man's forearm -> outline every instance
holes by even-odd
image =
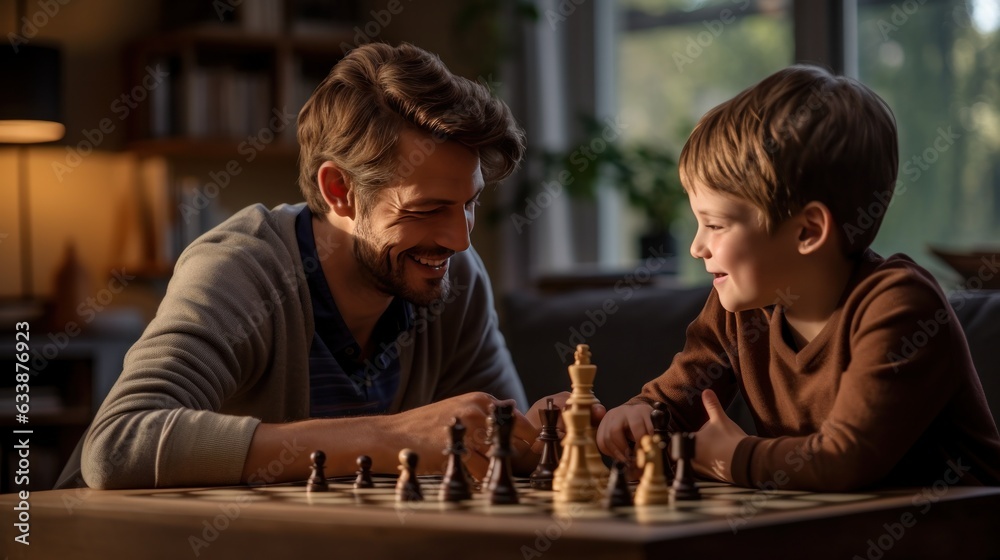
[[[392,417],[384,416],[329,419],[316,419],[284,424],[260,424],[254,433],[244,466],[241,481],[252,485],[308,479],[311,464],[310,455],[314,450],[322,450],[326,456],[325,476],[343,476],[353,474],[357,469],[356,458],[363,454],[372,457],[376,472],[391,473],[396,471],[399,449],[389,425]]]
[[[398,471],[400,449],[409,448],[419,455],[418,473],[443,473],[447,463],[446,447],[450,444],[450,427],[457,417],[466,429],[465,443],[468,451],[464,459],[471,475],[481,479],[487,470],[490,441],[485,441],[488,414],[491,405],[507,403],[513,406],[513,401],[498,401],[483,392],[464,394],[398,414],[332,419],[316,419],[286,424],[259,424],[254,433],[242,472],[241,482],[258,484],[306,479],[310,474],[310,453],[321,449],[326,455],[325,476],[343,476],[355,473],[357,456],[364,454],[372,458],[374,472],[391,474]],[[537,436],[537,429],[519,413],[515,413],[512,447],[524,457],[515,458],[513,467],[519,472],[530,472],[538,461],[526,450]]]

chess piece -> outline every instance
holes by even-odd
[[[552,490],[552,480],[555,476],[555,472],[559,465],[559,434],[556,430],[559,420],[559,410],[552,405],[552,399],[547,399],[545,403],[545,408],[537,412],[542,421],[542,430],[538,437],[538,441],[542,442],[542,458],[538,461],[538,465],[529,478],[529,484],[536,490]]]
[[[595,433],[590,417],[593,404],[600,403],[593,393],[593,383],[597,369],[591,362],[591,355],[588,344],[579,344],[575,353],[575,362],[567,368],[571,379],[572,392],[566,403],[568,408],[564,409],[563,418],[565,424],[569,426],[569,416],[572,410],[579,409],[587,414],[583,436],[586,440],[585,449],[585,459],[588,464],[588,471],[595,480],[595,485],[599,488],[607,483],[608,473],[596,444]],[[561,484],[569,467],[568,453],[563,453],[553,481],[553,490],[561,491]],[[564,450],[569,446],[570,435],[567,427],[567,434],[563,441]]]
[[[665,479],[662,460],[662,450],[664,445],[659,436],[646,434],[642,437],[640,443],[641,451],[637,453],[638,464],[644,470],[636,491],[634,503],[638,506],[663,505],[668,504],[670,500],[670,493]]]
[[[396,490],[397,501],[404,502],[423,501],[423,496],[419,481],[416,475],[416,471],[419,458],[416,452],[409,449],[402,449],[399,454],[400,468],[401,473],[397,481]]]
[[[674,477],[674,472],[669,450],[670,447],[671,437],[668,431],[668,427],[671,417],[670,413],[663,402],[654,402],[651,414],[651,420],[653,427],[653,434],[658,435],[664,443],[663,454],[663,461],[665,476],[668,484],[671,483]]]
[[[480,443],[486,443],[492,446],[494,441],[495,423],[494,414],[491,412],[486,419],[485,441]],[[489,480],[492,478],[492,469],[494,465],[494,461],[490,460],[487,467],[487,471],[482,480],[481,488],[485,489]]]
[[[633,501],[625,470],[626,464],[617,460],[614,465],[614,469],[610,473],[606,496],[603,502],[604,507],[609,509],[619,507],[625,507],[633,505]]]
[[[328,491],[328,484],[324,473],[325,457],[325,453],[320,450],[316,450],[310,456],[312,461],[310,478],[309,476],[306,488],[307,492],[324,492]]]
[[[506,505],[519,503],[517,490],[512,477],[511,457],[512,453],[510,446],[513,427],[513,405],[493,405],[493,417],[494,421],[493,436],[493,443],[490,453],[490,463],[488,467],[489,477],[486,481],[486,487],[489,493],[490,503],[494,505]]]
[[[596,483],[602,485],[607,483],[609,472],[596,445],[595,431],[591,422],[592,405],[600,403],[593,390],[597,367],[591,363],[591,353],[587,344],[579,344],[574,355],[575,363],[568,368],[572,384],[572,393],[566,403],[572,406],[578,406],[588,414],[584,435],[587,441],[586,446],[586,457],[588,464],[588,469],[592,476],[596,478]]]
[[[559,492],[562,487],[562,483],[566,476],[569,466],[569,448],[570,442],[574,439],[574,435],[571,431],[571,425],[569,420],[572,409],[569,405],[562,409],[561,413],[566,431],[560,444],[561,450],[559,462],[556,470],[553,475],[552,490]]]
[[[673,433],[671,449],[673,458],[676,462],[676,475],[670,490],[670,501],[701,500],[700,492],[693,478],[693,474],[690,462],[694,457],[695,449],[695,435],[686,433]]]
[[[356,461],[360,470],[356,471],[357,476],[353,487],[357,489],[366,488],[373,488],[374,484],[371,473],[372,463],[371,457],[366,455],[360,455]]]
[[[560,503],[583,503],[597,501],[600,497],[600,493],[590,472],[586,454],[587,447],[586,426],[590,416],[586,410],[572,408],[567,426],[571,438],[564,450],[564,459],[568,465],[565,476],[561,481],[560,487],[554,499]]]
[[[462,458],[468,453],[464,444],[466,428],[456,416],[449,429],[452,443],[443,451],[449,456],[445,475],[439,493],[440,501],[455,502],[471,499],[471,493],[468,474],[465,468]]]

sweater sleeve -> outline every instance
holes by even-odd
[[[270,281],[260,258],[254,258],[254,250],[275,252],[252,232],[212,232],[188,248],[178,261],[175,272],[155,318],[127,354],[121,375],[98,412],[84,441],[81,469],[87,485],[102,489],[239,483],[244,462],[259,419],[219,413],[224,402],[263,374],[275,343],[273,325],[286,319],[280,302],[294,296],[294,274]]]
[[[713,288],[701,313],[687,328],[684,348],[674,358],[666,372],[644,385],[640,394],[625,404],[663,402],[672,414],[672,429],[693,433],[707,421],[707,414],[701,401],[701,392],[710,388],[717,394],[723,406],[729,406],[739,388],[731,364],[737,362],[736,347],[728,342],[727,325],[735,320],[722,306],[717,293]]]
[[[490,281],[484,265],[478,254],[471,247],[461,258],[455,271],[452,288],[452,301],[446,304],[448,308],[442,324],[445,334],[443,343],[450,347],[445,353],[444,374],[435,392],[434,401],[469,392],[482,391],[501,399],[514,399],[519,410],[526,411],[528,405],[524,390],[503,336],[500,330]]]
[[[958,321],[942,293],[926,279],[912,271],[873,288],[855,310],[850,333],[850,363],[840,378],[840,384],[831,412],[816,432],[809,435],[768,439],[749,437],[737,446],[732,465],[733,481],[742,486],[754,486],[772,481],[781,483],[782,488],[828,491],[846,491],[875,483],[886,476],[928,428],[957,390],[957,379],[949,375],[949,356],[953,356]]]

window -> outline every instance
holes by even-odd
[[[1000,237],[1000,50],[1000,4],[994,0],[828,0],[821,2],[782,0],[618,0],[620,26],[617,61],[618,107],[629,124],[624,140],[663,143],[678,152],[694,124],[707,110],[778,69],[794,62],[797,47],[812,40],[806,27],[823,29],[830,39],[831,60],[843,60],[847,71],[874,89],[890,104],[896,116],[900,138],[900,168],[896,194],[873,248],[884,256],[902,251],[939,276],[946,288],[957,277],[928,251],[929,245],[964,250],[995,249]],[[685,212],[674,230],[681,256],[694,233],[694,221]],[[700,279],[701,268],[690,259],[680,259],[684,279]],[[624,221],[635,236],[640,221],[632,215]],[[804,11],[793,16],[793,7]]]
[[[1000,34],[1000,4],[993,0],[912,0],[891,2],[883,0],[858,0],[857,35],[858,77],[885,99],[895,112],[900,139],[900,169],[896,195],[873,247],[883,255],[902,251],[939,275],[945,287],[954,287],[956,277],[926,251],[929,244],[963,250],[985,248],[1000,241]]]
[[[619,0],[620,33],[617,46],[618,102],[623,121],[629,124],[623,134],[623,141],[649,143],[665,146],[677,155],[697,121],[708,110],[768,75],[792,63],[794,59],[794,42],[790,0]],[[686,255],[695,230],[695,221],[685,209],[673,228],[682,278],[704,280],[704,267]],[[624,221],[625,235],[639,237],[644,226],[640,215],[631,213]]]

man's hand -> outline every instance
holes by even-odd
[[[740,427],[727,416],[716,395],[712,390],[706,389],[702,394],[702,401],[708,414],[709,419],[696,434],[696,445],[695,456],[692,465],[697,473],[708,476],[724,482],[732,483],[733,479],[731,471],[733,457],[737,446],[747,435]]]
[[[469,453],[464,460],[471,475],[480,480],[485,476],[489,461],[488,454],[492,443],[487,438],[487,422],[491,405],[515,404],[512,400],[501,401],[485,393],[478,392],[464,394],[392,416],[392,428],[401,442],[401,447],[409,447],[420,455],[419,473],[440,473],[444,470],[447,458],[442,452],[450,442],[449,427],[456,416],[467,428],[465,440]],[[527,455],[537,435],[537,430],[516,408],[513,415],[514,425],[511,444],[516,456]]]
[[[540,399],[533,404],[525,415],[526,419],[535,427],[536,435],[540,433],[542,425],[542,420],[539,411],[547,409],[547,400],[552,399],[554,408],[561,411],[566,406],[566,402],[572,394],[570,392],[564,391]],[[591,407],[591,425],[596,428],[601,422],[607,411],[605,407],[598,402]],[[540,455],[543,447],[542,442],[536,440],[532,441],[532,446],[531,450],[533,454]],[[561,438],[564,434],[565,430],[561,413],[558,418],[557,429]]]
[[[643,403],[630,405],[623,405],[608,411],[601,422],[596,435],[596,442],[601,452],[617,460],[631,465],[631,447],[629,443],[639,441],[643,435],[654,433],[650,414],[653,409],[650,405]]]

